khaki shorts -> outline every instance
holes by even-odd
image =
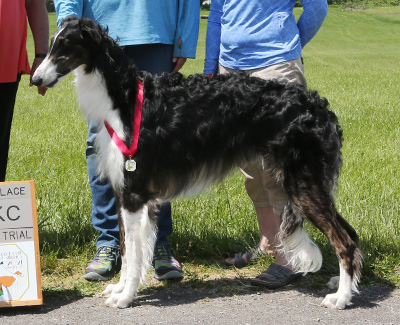
[[[247,193],[252,200],[255,207],[265,207],[272,206],[276,214],[280,215],[287,202],[287,197],[284,191],[281,183],[276,181],[271,174],[267,166],[265,166],[262,158],[247,164],[240,169],[246,177],[245,185]],[[302,58],[299,58],[294,60],[285,62],[262,68],[244,71],[253,76],[268,80],[273,79],[284,82],[295,82],[307,86]],[[237,71],[219,65],[219,74],[233,73]]]

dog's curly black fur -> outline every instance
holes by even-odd
[[[68,18],[63,23],[64,31],[53,40],[50,55],[60,77],[82,65],[87,75],[97,71],[101,74],[114,109],[118,110],[123,124],[126,144],[131,144],[133,112],[137,91],[137,78],[142,81],[144,89],[143,113],[137,152],[134,157],[138,167],[134,173],[124,170],[124,186],[115,188],[118,201],[123,208],[133,212],[160,200],[172,199],[189,190],[193,186],[221,180],[235,167],[262,156],[289,198],[283,214],[280,238],[282,243],[303,224],[303,219],[307,218],[329,238],[344,269],[356,283],[360,276],[361,258],[356,231],[337,213],[334,202],[334,192],[341,165],[341,155],[342,133],[335,114],[328,109],[328,101],[300,85],[267,81],[244,74],[218,75],[211,78],[202,74],[185,77],[179,73],[155,75],[137,71],[134,65],[129,62],[123,51],[100,26],[87,19]]]

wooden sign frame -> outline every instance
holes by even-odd
[[[18,306],[39,305],[43,304],[41,278],[40,257],[38,227],[35,184],[32,179],[31,181],[8,182],[0,182],[0,307],[11,307]]]

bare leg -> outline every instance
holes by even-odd
[[[280,217],[274,213],[272,205],[267,207],[255,207],[260,231],[261,235],[260,240],[258,245],[261,250],[268,254],[275,256],[275,263],[279,265],[283,266],[293,271],[293,269],[286,259],[284,254],[280,251],[275,249],[278,244],[277,235],[280,229]]]

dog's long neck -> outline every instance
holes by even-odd
[[[106,84],[101,72],[95,69],[90,73],[86,73],[84,66],[81,66],[76,69],[75,73],[76,77],[75,82],[76,90],[79,104],[87,120],[96,122],[97,124],[102,125],[106,121],[114,120],[120,116],[119,110],[114,109],[114,102],[108,93]]]
[[[102,50],[91,54],[87,64],[78,68],[76,72],[76,82],[78,99],[88,119],[97,121],[101,123],[106,119],[111,124],[110,118],[116,114],[126,123],[128,128],[133,117],[133,111],[137,90],[137,70],[129,61],[126,55],[120,47],[105,33],[100,44]]]

